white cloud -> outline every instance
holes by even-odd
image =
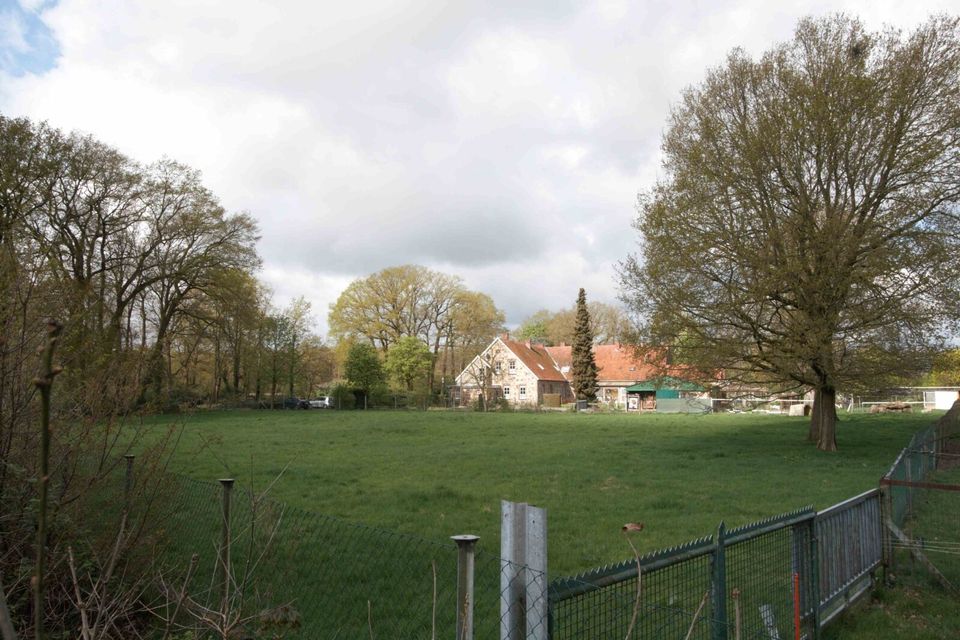
[[[190,0],[63,0],[53,6],[39,0],[21,1],[50,28],[61,54],[54,68],[40,75],[0,76],[0,112],[48,120],[57,127],[87,131],[144,162],[168,155],[202,169],[206,181],[231,210],[248,210],[260,221],[266,280],[273,286],[279,306],[301,293],[311,300],[325,332],[326,307],[350,280],[391,264],[420,263],[463,276],[471,287],[490,293],[515,324],[535,309],[567,307],[583,285],[592,300],[615,300],[614,266],[634,246],[635,193],[652,185],[659,172],[659,140],[671,105],[684,87],[697,82],[736,45],[755,55],[789,36],[798,17],[837,11],[863,16],[872,29],[887,21],[910,28],[932,11],[957,10],[946,0],[913,3],[815,0],[776,7],[760,0],[708,4],[603,0],[595,3],[442,1],[324,3],[236,1],[228,4]],[[0,21],[0,37],[27,46],[22,25]]]

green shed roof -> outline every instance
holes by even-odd
[[[668,376],[639,382],[626,388],[626,392],[631,393],[656,391],[662,389],[671,389],[687,391],[705,391],[704,387],[696,383],[679,379],[673,377]]]

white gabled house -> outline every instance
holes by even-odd
[[[455,385],[451,390],[456,404],[460,406],[470,405],[483,395],[486,404],[491,405],[502,399],[519,406],[534,406],[542,404],[545,396],[551,394],[559,396],[560,402],[572,402],[573,394],[568,379],[543,345],[512,340],[506,334],[498,337],[456,377]]]
[[[527,341],[515,341],[506,334],[498,337],[459,374],[450,390],[455,406],[469,406],[482,396],[489,407],[502,399],[516,406],[532,406],[573,402],[574,398],[572,387],[572,349],[570,345],[547,346]],[[593,346],[595,360],[598,367],[598,400],[609,405],[629,410],[698,412],[710,409],[709,395],[704,387],[675,376],[663,376],[663,359],[654,352],[642,352],[631,346],[618,344]]]

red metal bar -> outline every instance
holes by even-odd
[[[801,617],[800,594],[800,590],[799,573],[793,573],[794,599],[794,616],[795,636],[795,640],[801,640]]]
[[[960,484],[949,484],[925,482],[907,481],[903,480],[889,479],[884,478],[880,480],[880,485],[911,487],[916,488],[955,491],[960,492]]]

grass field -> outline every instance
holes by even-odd
[[[229,475],[262,488],[287,467],[271,495],[295,507],[441,541],[459,532],[481,535],[481,548],[498,553],[500,499],[530,502],[548,509],[550,574],[555,578],[631,556],[619,530],[626,521],[644,521],[647,530],[636,539],[642,553],[711,533],[722,519],[731,527],[806,505],[823,508],[874,486],[913,432],[935,420],[931,415],[843,415],[838,430],[839,453],[824,454],[805,442],[807,420],[779,416],[723,415],[696,416],[414,412],[246,411],[203,413],[177,418],[185,427],[170,470],[206,481]],[[170,418],[152,418],[144,425],[149,434],[174,421]]]

